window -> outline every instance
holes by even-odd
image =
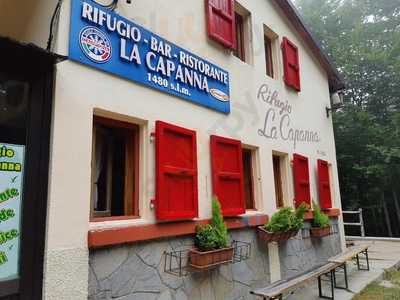
[[[139,155],[138,151],[139,137],[139,129],[137,125],[104,118],[95,116],[93,130],[93,150],[92,173],[92,217],[107,217],[138,216],[139,212],[138,205],[138,165]]]
[[[273,155],[273,161],[274,181],[275,186],[276,206],[277,208],[281,208],[285,206],[284,202],[283,187],[283,181],[281,167],[281,162],[282,158],[281,157],[277,155]]]
[[[224,216],[234,216],[245,213],[246,206],[244,196],[243,156],[242,155],[242,145],[240,141],[217,136],[211,136],[210,142],[211,150],[212,179],[213,185],[213,192],[218,198],[221,204],[221,209]]]
[[[265,55],[266,65],[266,73],[268,76],[273,78],[274,76],[273,58],[272,49],[272,42],[270,38],[266,36],[264,36]]]
[[[310,185],[309,174],[309,165],[308,158],[304,156],[298,154],[294,154],[293,159],[294,186],[295,194],[295,206],[297,207],[304,203],[311,205]]]
[[[205,0],[206,14],[208,31],[209,37],[221,44],[225,47],[234,49],[236,46],[235,22],[234,5],[234,0]]]
[[[235,12],[236,33],[236,47],[234,51],[234,55],[240,59],[245,62],[246,60],[244,34],[244,22],[243,18],[239,13]]]
[[[278,35],[269,28],[268,27],[264,25],[264,43],[265,57],[266,75],[272,78],[276,78],[275,69],[276,46],[278,38]]]
[[[233,54],[242,61],[247,63],[251,63],[251,55],[252,51],[251,44],[251,40],[250,38],[251,34],[250,13],[242,6],[239,3],[235,2],[235,28],[236,39],[235,37],[236,45]]]
[[[155,201],[157,220],[169,220],[190,219],[198,216],[198,188],[196,132],[191,130],[180,127],[157,120],[156,125],[156,203]]]
[[[320,207],[323,209],[328,209],[332,208],[331,186],[330,181],[329,163],[326,161],[322,160],[318,160],[317,164],[318,166],[318,183],[319,189]]]
[[[243,174],[244,190],[244,194],[246,206],[246,209],[250,210],[254,210],[256,209],[255,205],[254,188],[253,163],[253,151],[249,149],[242,149]]]
[[[284,67],[284,78],[286,85],[296,90],[297,91],[301,91],[300,80],[300,72],[299,55],[297,46],[285,37],[284,36],[282,44],[283,59]]]

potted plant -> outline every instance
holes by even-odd
[[[291,208],[282,208],[277,212],[272,215],[271,219],[268,223],[263,226],[259,226],[258,229],[259,237],[263,240],[267,242],[278,241],[284,241],[289,239],[297,235],[298,231],[303,228],[304,222],[304,214],[309,210],[306,204],[302,203],[295,211]]]
[[[313,207],[314,205],[313,215],[313,219],[311,231],[311,236],[319,238],[330,235],[330,229],[331,231],[329,216],[325,214],[321,211],[320,206],[314,202]]]
[[[219,201],[215,197],[212,202],[212,219],[211,224],[196,227],[195,244],[196,248],[189,251],[189,262],[192,267],[202,269],[221,264],[233,261],[233,247],[228,247],[229,235],[222,215]]]

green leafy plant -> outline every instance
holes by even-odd
[[[290,227],[291,217],[293,213],[293,212],[291,208],[281,208],[279,211],[273,214],[270,221],[265,225],[265,229],[270,232],[284,232],[289,230],[291,226]]]
[[[222,248],[226,248],[228,244],[229,237],[226,225],[222,216],[220,203],[216,197],[214,197],[212,201],[212,216],[211,225],[214,229],[216,237],[216,248],[218,249]]]
[[[212,202],[212,217],[211,224],[204,225],[200,226],[196,226],[195,245],[200,251],[208,251],[216,249],[226,248],[228,244],[229,238],[227,228],[222,215],[221,210],[220,204],[217,198],[214,198]]]
[[[320,211],[322,210],[321,209],[319,205],[314,202],[313,205],[313,227],[322,228],[328,227],[330,223],[329,216]]]
[[[296,209],[294,213],[294,217],[292,223],[292,230],[299,230],[303,228],[304,224],[304,217],[305,213],[309,210],[309,206],[307,204],[303,203],[301,203],[301,205]]]
[[[271,220],[263,227],[269,232],[275,233],[278,232],[286,232],[292,230],[298,230],[303,228],[304,222],[304,214],[308,211],[308,206],[303,203],[303,204],[298,207],[295,211],[291,208],[286,207],[281,209],[277,212],[272,215]]]
[[[201,251],[203,251],[203,252],[212,250],[216,248],[216,237],[214,228],[210,225],[209,224],[205,225],[200,225],[196,226],[196,233],[194,242],[196,247]]]

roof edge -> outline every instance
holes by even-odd
[[[296,8],[290,0],[272,0],[281,10],[292,24],[297,32],[303,39],[328,75],[330,92],[333,93],[345,89],[345,84],[344,80],[335,67],[320,45],[315,39],[305,24],[305,22]]]

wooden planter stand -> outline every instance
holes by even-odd
[[[286,241],[293,237],[297,235],[298,231],[299,230],[293,230],[285,232],[280,232],[272,233],[267,231],[263,226],[259,226],[258,229],[258,235],[260,239],[268,243],[271,242],[277,242]]]
[[[327,226],[323,228],[313,227],[310,229],[311,237],[320,238],[327,236],[329,236],[331,233],[331,227],[329,226]]]
[[[203,269],[208,268],[222,264],[233,262],[233,256],[234,248],[232,247],[220,249],[210,251],[202,252],[197,249],[191,249],[189,252],[189,263],[191,267],[199,269]]]

